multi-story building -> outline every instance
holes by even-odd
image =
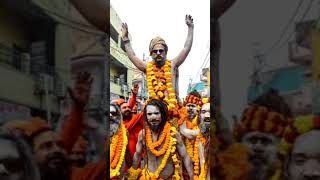
[[[94,79],[93,83],[91,87],[91,91],[89,103],[89,110],[93,112],[104,112],[106,107],[106,93],[108,85],[107,76],[107,53],[105,44],[107,39],[106,35],[100,32],[87,22],[79,12],[73,7],[71,9],[72,19],[77,22],[83,24],[81,29],[72,29],[72,54],[71,58],[72,74],[72,80],[76,77],[78,72],[89,72]],[[87,31],[83,31],[84,28]],[[86,28],[83,26],[87,26]]]
[[[277,90],[281,96],[283,96],[286,101],[289,105],[294,116],[309,114],[312,112],[312,72],[311,68],[312,62],[311,39],[311,28],[313,21],[307,21],[303,22],[296,23],[296,37],[294,41],[289,42],[288,47],[289,57],[289,61],[296,65],[281,68],[265,72],[259,73],[258,78],[260,84],[253,84],[249,87],[248,92],[248,101],[250,102],[254,101],[257,97],[271,88]]]
[[[122,22],[113,7],[111,5],[110,12],[110,99],[116,99],[122,96],[126,99],[129,99],[129,93],[132,86],[133,70],[134,66],[133,65],[126,55],[124,45],[121,39],[121,30]]]
[[[85,18],[73,7],[71,7],[71,19],[79,24],[78,28],[72,28],[72,51],[71,62],[72,80],[73,82],[79,72],[89,72],[94,80],[91,86],[91,90],[88,104],[85,115],[84,121],[88,124],[94,123],[100,125],[98,126],[107,128],[107,119],[105,115],[105,112],[108,106],[108,102],[106,97],[109,85],[107,80],[108,64],[106,45],[107,35],[99,31],[89,24]],[[94,160],[95,158],[99,158],[99,142],[96,141],[95,135],[95,131],[91,129],[87,129],[84,134],[88,141],[87,158],[90,160]],[[70,101],[66,99],[65,104],[67,109]],[[64,110],[65,116],[68,115],[68,110]],[[61,116],[60,122],[63,122],[64,116]]]
[[[203,68],[200,75],[200,82],[193,83],[189,83],[189,87],[188,88],[187,93],[189,93],[194,90],[195,90],[200,93],[201,96],[204,97],[210,97],[210,69],[208,68]],[[182,98],[184,98],[183,96]]]
[[[54,120],[55,115],[59,114],[59,97],[63,94],[58,90],[63,81],[67,85],[70,81],[70,64],[69,60],[71,53],[70,27],[65,22],[70,16],[69,11],[70,5],[68,1],[32,0],[28,1],[8,0],[4,0],[0,2],[0,22],[1,26],[0,33],[0,83],[3,87],[0,90],[1,109],[5,109],[8,107],[24,110],[18,112],[26,112],[20,117],[27,117],[29,112],[37,112],[41,115],[50,120]],[[1,118],[1,123],[11,118],[10,114],[5,118]],[[12,115],[19,111],[12,110]],[[1,111],[2,114],[7,112]]]

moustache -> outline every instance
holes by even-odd
[[[204,118],[203,121],[206,122],[210,122],[210,118],[208,117],[206,118]]]
[[[260,154],[252,154],[249,158],[250,161],[256,161],[257,160],[262,162],[266,162],[266,157],[264,155]]]
[[[64,156],[65,155],[59,152],[54,152],[56,153],[49,154],[47,158],[47,162],[57,159],[61,160],[62,162],[66,162],[67,158]]]

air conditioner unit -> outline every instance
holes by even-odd
[[[27,73],[31,72],[30,71],[30,54],[28,53],[22,53],[21,55],[21,59],[22,63],[21,61],[23,71]]]
[[[39,75],[40,77],[40,85],[39,87],[41,91],[45,91],[47,87],[48,92],[51,93],[54,91],[54,78],[52,76],[45,74],[41,74]]]
[[[121,86],[121,90],[125,92],[128,90],[128,86],[124,84]]]
[[[65,83],[61,80],[59,79],[56,80],[55,88],[56,96],[60,98],[62,98],[66,97],[67,94],[66,87]]]

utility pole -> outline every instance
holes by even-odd
[[[141,71],[142,78],[142,82],[141,93],[142,91],[141,95],[143,99],[144,100],[145,100],[146,92],[146,86],[145,88],[146,84],[145,86],[146,77],[144,73],[142,72]],[[144,52],[143,55],[143,62],[146,63],[146,57]]]
[[[254,88],[254,92],[256,92],[256,95],[261,95],[263,88],[262,90],[261,83],[259,76],[266,63],[265,62],[265,55],[262,53],[261,52],[260,42],[255,42],[251,45],[253,45],[253,72],[251,76],[251,83]]]

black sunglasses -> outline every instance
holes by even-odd
[[[162,53],[166,50],[162,49],[155,49],[151,51],[153,52],[151,53],[159,53],[157,52]]]
[[[119,114],[116,112],[111,112],[109,113],[113,116],[117,116]]]

